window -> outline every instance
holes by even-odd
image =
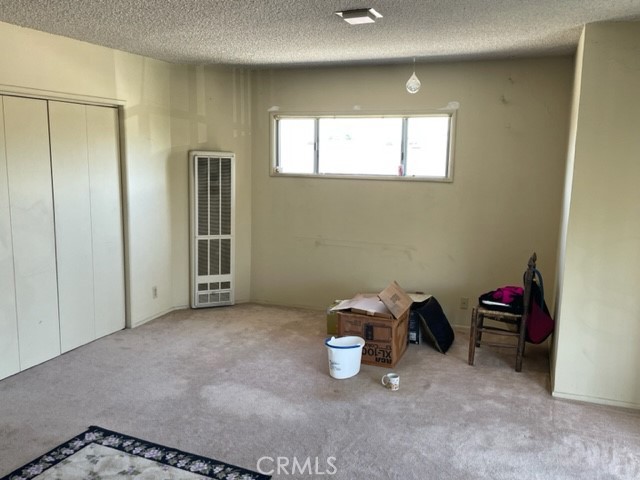
[[[273,135],[272,142],[272,170],[274,175],[320,176],[336,178],[345,176],[374,178],[451,181],[454,111],[434,114],[412,115],[359,115],[310,116],[274,114],[272,118]]]

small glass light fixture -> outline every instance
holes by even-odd
[[[421,85],[420,81],[416,75],[415,70],[415,57],[413,60],[413,66],[414,66],[412,75],[411,76],[406,83],[406,89],[408,93],[413,94],[417,93],[420,89]]]
[[[362,24],[369,23],[375,23],[376,19],[382,18],[382,15],[372,8],[362,8],[364,9],[359,9],[340,11],[335,12],[336,15],[341,17],[343,20],[352,25]]]

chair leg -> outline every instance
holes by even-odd
[[[520,329],[518,339],[517,351],[516,360],[516,366],[515,368],[516,372],[521,372],[522,368],[522,363],[524,354],[526,335],[526,324],[524,318],[520,324]]]
[[[477,324],[476,326],[477,318],[477,309],[474,307],[472,311],[470,330],[469,344],[469,348],[468,365],[474,365],[474,360],[476,343],[477,331]]]
[[[476,342],[475,344],[478,349],[481,345],[482,338],[484,323],[484,315],[482,314],[476,313]]]

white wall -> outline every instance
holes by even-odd
[[[572,58],[558,58],[417,65],[417,74],[422,82],[422,90],[412,97],[403,89],[412,66],[357,67],[266,70],[255,73],[253,100],[253,200],[252,297],[254,301],[319,308],[327,306],[333,299],[349,297],[358,292],[379,291],[394,278],[407,290],[423,290],[438,297],[452,323],[468,324],[471,311],[458,309],[460,297],[468,297],[473,303],[480,293],[504,284],[519,283],[531,251],[537,251],[548,291],[553,293],[564,174],[573,66]],[[444,183],[269,177],[269,109],[276,106],[283,112],[314,112],[351,111],[358,104],[362,111],[418,111],[444,107],[451,101],[459,102],[453,183]]]
[[[640,407],[640,378],[637,371],[640,366],[640,298],[637,291],[640,280],[640,192],[637,181],[640,177],[640,128],[638,87],[640,83],[640,22],[593,24],[585,28],[578,57],[576,91],[574,100],[569,169],[572,179],[566,202],[568,213],[565,224],[566,236],[559,288],[558,326],[554,375],[554,395],[601,403]]]
[[[250,220],[251,210],[248,106],[249,86],[242,70],[191,67],[163,62],[7,24],[0,22],[0,91],[65,99],[74,99],[124,105],[121,114],[124,127],[124,171],[126,194],[128,253],[129,320],[131,325],[137,325],[175,307],[188,305],[188,210],[187,153],[189,149],[215,149],[237,151],[239,164],[237,192],[240,197],[238,212],[238,290],[235,297],[241,302],[250,298]],[[158,299],[152,299],[152,286],[158,286]]]

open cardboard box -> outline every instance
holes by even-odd
[[[342,336],[355,335],[364,338],[366,342],[362,354],[362,363],[366,364],[394,368],[407,349],[408,329],[408,315],[412,300],[395,281],[377,295],[367,294],[360,294],[349,300],[344,300],[330,310],[338,312],[338,334]]]

